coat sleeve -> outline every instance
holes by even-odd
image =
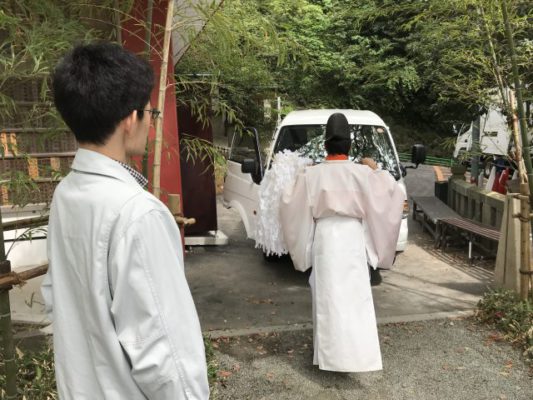
[[[153,210],[132,222],[111,250],[109,275],[112,295],[111,313],[114,320],[116,334],[130,364],[132,377],[148,399],[188,399],[203,400],[209,397],[205,356],[201,331],[194,303],[184,273],[180,233],[170,215],[160,210]]]
[[[48,269],[46,275],[45,275],[41,285],[41,294],[43,298],[45,306],[44,310],[46,314],[49,321],[53,323],[53,301],[52,278],[52,267],[53,263],[50,257],[51,252],[50,248],[52,240],[52,230],[48,226],[47,245]]]
[[[366,228],[368,231],[368,235],[372,243],[371,247],[377,257],[377,263],[376,267],[387,269],[391,268],[394,260],[396,249],[402,218],[403,206],[406,199],[405,193],[388,171],[380,170],[376,170],[368,172],[365,194],[365,210]]]
[[[43,280],[41,287],[41,293],[44,300],[45,306],[45,312],[49,321],[53,323],[53,308],[52,285],[52,281],[51,277],[52,273],[50,260],[48,270]]]
[[[294,183],[289,185],[283,192],[280,203],[280,218],[283,236],[285,244],[293,262],[295,269],[304,272],[312,266],[311,254],[314,235],[315,223],[312,214],[311,205],[307,190],[305,170],[298,174]]]

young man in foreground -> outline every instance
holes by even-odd
[[[172,216],[166,206],[144,189],[146,179],[125,164],[128,157],[143,154],[147,140],[151,117],[157,116],[158,111],[151,108],[150,99],[154,78],[150,64],[115,44],[99,43],[76,47],[60,61],[53,74],[54,101],[57,108],[79,143],[79,148],[72,165],[72,170],[56,188],[51,206],[48,239],[49,270],[42,289],[54,328],[54,346],[58,392],[61,399],[207,399],[209,395],[204,349],[199,322],[184,272],[180,233]]]

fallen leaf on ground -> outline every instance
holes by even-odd
[[[232,375],[232,372],[230,371],[220,370],[222,371],[218,371],[218,375],[219,377],[226,378]]]
[[[257,350],[260,355],[264,355],[268,353],[267,352],[263,347],[262,345],[256,347]]]
[[[272,299],[258,299],[251,297],[253,298],[247,298],[246,301],[252,304],[257,304],[255,305],[262,304],[274,304],[274,303]]]
[[[496,342],[497,341],[503,341],[505,339],[503,335],[497,332],[491,332],[493,333],[489,334],[488,339]]]

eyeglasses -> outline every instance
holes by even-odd
[[[141,109],[136,111],[142,112],[146,111],[150,113],[151,114],[151,118],[155,120],[156,119],[160,116],[161,112],[161,111],[155,108],[151,108],[153,109]]]

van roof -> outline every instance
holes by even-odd
[[[371,111],[365,110],[339,109],[313,109],[309,110],[291,111],[282,121],[281,126],[294,125],[325,125],[329,117],[334,113],[343,113],[347,118],[350,125],[375,125],[384,126],[386,125],[382,119],[378,115]]]

